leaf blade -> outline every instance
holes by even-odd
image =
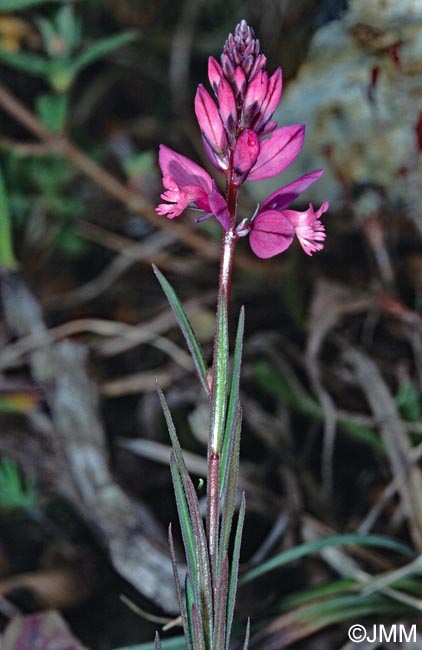
[[[207,394],[209,393],[207,377],[207,367],[202,352],[201,348],[187,315],[173,288],[164,276],[154,264],[153,270],[163,290],[172,309],[184,337],[187,345],[192,357],[196,371]]]

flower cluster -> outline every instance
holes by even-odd
[[[217,103],[201,84],[198,88],[195,99],[195,110],[207,156],[215,168],[226,176],[227,195],[247,180],[256,181],[268,179],[285,170],[299,154],[303,144],[305,126],[301,124],[279,127],[272,117],[282,95],[282,72],[279,67],[270,77],[266,71],[266,58],[260,51],[260,44],[245,21],[241,21],[225,43],[220,64],[214,57],[209,58],[208,75]],[[205,212],[201,219],[214,215],[225,231],[231,229],[238,237],[248,235],[252,249],[258,257],[269,258],[288,249],[296,234],[304,250],[309,255],[323,248],[325,233],[320,217],[329,208],[326,201],[316,212],[311,204],[305,212],[286,209],[297,197],[322,175],[323,170],[314,171],[277,190],[266,199],[252,218],[235,225],[236,216],[210,176],[202,167],[162,144],[159,157],[165,191],[161,196],[164,202],[157,207],[157,212],[170,218],[178,217],[187,207],[195,207]]]

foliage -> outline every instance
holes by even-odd
[[[0,508],[5,509],[23,509],[32,510],[38,505],[38,495],[34,479],[25,479],[21,477],[16,463],[12,459],[4,458],[0,462]]]

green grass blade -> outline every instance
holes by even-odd
[[[285,377],[280,374],[266,361],[262,361],[255,364],[255,373],[258,383],[271,395],[278,399],[282,400],[284,404],[291,406],[294,410],[315,420],[322,422],[325,416],[322,408],[316,400],[306,393],[304,389],[299,392],[294,384],[298,384],[298,380],[294,376],[295,382],[290,384]],[[383,445],[377,432],[357,421],[340,419],[338,420],[338,428],[356,439],[368,444],[377,450],[383,450]]]
[[[328,547],[355,546],[369,546],[387,549],[398,552],[409,557],[415,557],[414,551],[404,544],[386,536],[376,535],[345,534],[325,538],[302,544],[281,553],[267,561],[245,573],[240,580],[238,584],[244,584],[288,563],[319,551]]]
[[[12,270],[17,266],[13,251],[11,221],[9,209],[8,199],[2,173],[0,168],[0,266],[7,269]]]
[[[243,646],[243,650],[248,650],[250,634],[250,620],[248,617],[245,635],[244,645]]]
[[[181,330],[184,336],[186,343],[191,354],[196,371],[207,394],[209,393],[207,377],[207,368],[200,345],[193,330],[192,326],[173,288],[156,266],[153,265],[154,272],[163,290],[172,309]]]
[[[228,460],[233,439],[239,405],[239,386],[241,365],[243,341],[245,318],[244,308],[242,307],[240,312],[233,359],[233,366],[230,390],[224,436],[221,452],[219,484],[219,489],[220,497],[224,492],[227,479],[227,472]]]
[[[215,341],[214,360],[211,401],[210,446],[212,453],[219,455],[223,441],[226,409],[226,397],[229,359],[228,326],[226,297],[223,292],[219,292],[216,333]]]
[[[236,595],[237,591],[240,554],[241,541],[246,509],[245,496],[243,492],[240,507],[233,551],[232,562],[230,574],[227,608],[226,643],[225,650],[229,650],[231,632],[233,621]]]

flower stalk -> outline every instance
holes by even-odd
[[[282,74],[279,68],[270,77],[266,71],[266,59],[252,30],[243,20],[226,41],[220,62],[210,56],[208,71],[209,80],[217,101],[200,84],[195,97],[195,110],[207,156],[217,171],[226,175],[226,190],[224,198],[212,177],[199,165],[164,145],[160,147],[159,162],[163,175],[164,192],[157,213],[171,219],[180,216],[186,208],[195,207],[204,213],[197,221],[215,217],[222,229],[222,237],[215,336],[211,372],[207,367],[193,329],[173,289],[159,271],[155,272],[175,314],[192,355],[196,370],[209,399],[210,421],[208,448],[207,506],[205,529],[203,524],[196,492],[188,474],[169,409],[162,392],[158,390],[173,447],[171,469],[187,564],[185,591],[180,586],[171,528],[169,532],[170,548],[187,650],[229,650],[236,594],[242,532],[245,513],[245,499],[243,494],[234,534],[233,527],[239,469],[239,456],[242,410],[239,398],[239,384],[244,324],[243,307],[239,317],[231,377],[229,373],[229,342],[228,329],[232,271],[235,249],[240,238],[248,236],[252,250],[259,258],[267,258],[285,251],[297,237],[304,251],[310,255],[322,249],[326,231],[320,219],[329,206],[325,202],[316,212],[311,204],[305,212],[288,209],[289,205],[322,174],[324,170],[316,170],[276,190],[254,212],[252,216],[237,220],[237,200],[240,187],[248,180],[257,181],[269,178],[285,170],[301,151],[305,125],[279,126],[272,118],[282,94]],[[248,647],[249,629],[248,623],[244,648]],[[232,537],[234,542],[230,558],[229,548]],[[158,634],[154,646],[160,648]]]

